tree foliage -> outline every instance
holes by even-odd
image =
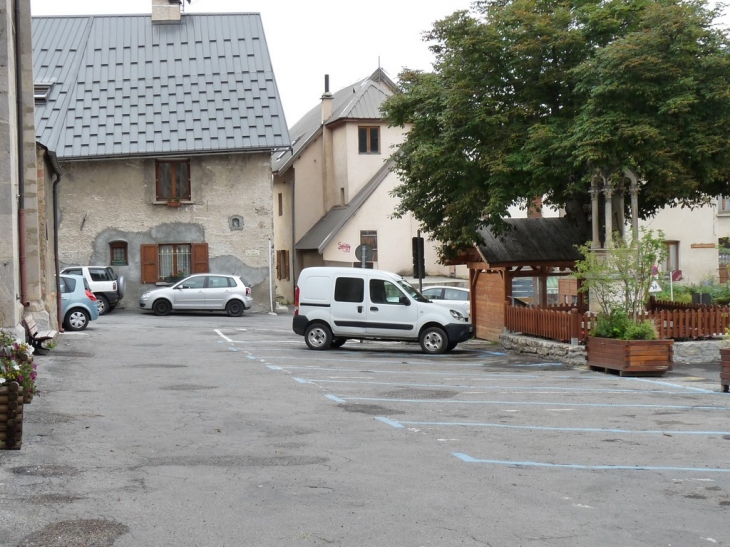
[[[383,115],[393,125],[410,127],[405,143],[394,153],[395,169],[403,181],[393,192],[401,201],[395,216],[411,212],[442,245],[442,255],[481,241],[477,230],[488,225],[499,231],[510,207],[542,194],[545,203],[564,208],[586,230],[584,210],[592,177],[599,176],[604,184],[616,184],[627,167],[647,181],[640,195],[640,213],[643,218],[667,204],[693,205],[711,195],[727,193],[730,170],[730,52],[727,34],[714,25],[719,13],[700,0],[493,0],[475,2],[472,12],[457,12],[438,23],[425,35],[436,58],[432,72],[404,70],[399,77],[403,92],[390,98],[383,107]]]

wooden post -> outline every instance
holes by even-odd
[[[581,327],[580,314],[577,309],[573,308],[570,312],[570,341],[571,345],[578,345],[581,338]]]

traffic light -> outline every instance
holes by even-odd
[[[418,279],[422,279],[426,277],[425,268],[424,243],[424,237],[413,237],[412,240],[413,274],[414,278]]]

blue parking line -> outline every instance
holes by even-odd
[[[558,362],[554,363],[548,363],[526,364],[508,364],[505,366],[514,367],[533,367],[556,366],[563,366],[565,365],[561,362]]]
[[[382,382],[363,380],[342,380],[320,379],[313,378],[306,380],[309,382],[322,383],[358,384],[407,387],[472,389],[495,390],[499,389],[508,390],[513,393],[539,391],[545,393],[549,390],[554,390],[560,393],[570,392],[587,393],[620,393],[643,394],[684,395],[689,395],[689,393],[663,390],[657,390],[590,388],[551,386],[493,386],[471,385],[433,384],[424,384],[401,382]]]
[[[701,388],[697,388],[692,386],[687,386],[661,381],[653,380],[642,378],[623,377],[623,379],[628,380],[649,383],[667,386],[682,389],[704,393],[720,393],[715,391]]]
[[[293,377],[293,380],[297,382],[303,384],[305,384],[310,383],[306,380],[301,378],[295,377]]]
[[[258,358],[256,357],[251,355],[247,355],[246,357],[251,360],[255,360]]]
[[[722,468],[673,467],[645,466],[596,465],[564,464],[557,464],[542,462],[492,460],[484,459],[477,459],[465,454],[456,452],[451,454],[467,463],[480,463],[511,466],[518,467],[538,467],[561,468],[587,470],[619,470],[642,471],[662,471],[724,473],[730,473],[730,469]]]
[[[404,426],[400,423],[394,420],[392,420],[386,417],[376,417],[376,419],[391,426],[395,428],[404,428]]]
[[[349,397],[348,400],[353,400],[396,403],[461,404],[469,405],[474,404],[497,405],[529,405],[542,406],[591,407],[637,408],[677,409],[680,410],[716,410],[729,411],[730,407],[697,406],[685,405],[630,404],[596,403],[580,403],[517,401],[484,401],[432,399],[398,399],[378,398],[356,397]]]
[[[582,432],[593,433],[641,434],[685,435],[730,435],[730,432],[722,431],[696,431],[674,430],[635,430],[600,428],[551,427],[547,426],[510,425],[491,423],[455,422],[432,422],[402,421],[398,423],[409,425],[428,426],[446,426],[479,427],[534,430],[549,431]]]
[[[482,350],[481,353],[498,356],[505,356],[506,354],[507,353],[492,351]]]
[[[268,368],[271,370],[282,370],[281,367],[273,365],[267,365],[267,369]]]
[[[454,361],[452,362],[433,362],[413,360],[409,361],[404,359],[398,360],[389,360],[377,359],[378,355],[374,355],[372,359],[351,359],[352,354],[342,353],[342,358],[317,358],[317,362],[325,362],[330,361],[341,362],[345,361],[349,363],[366,363],[372,365],[387,364],[391,364],[421,366],[436,366],[440,367],[445,366],[480,367],[488,367],[496,364],[501,366],[500,363],[467,363]],[[273,360],[280,359],[292,360],[287,356],[272,356],[268,358]],[[329,356],[334,352],[328,352]],[[506,363],[504,366],[508,366]]]
[[[331,394],[327,394],[326,397],[329,399],[333,400],[334,402],[341,403],[346,403],[346,400]]]
[[[477,377],[482,378],[488,377],[509,378],[542,378],[538,375],[523,374],[485,373],[480,374],[472,373],[448,372],[399,371],[381,370],[367,370],[360,368],[340,368],[305,366],[282,366],[281,370],[318,370],[336,372],[366,372],[376,374],[381,374],[420,375],[451,376]]]

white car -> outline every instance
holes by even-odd
[[[70,266],[62,269],[61,273],[67,275],[76,275],[83,276],[86,280],[91,290],[96,297],[100,315],[103,315],[113,310],[121,301],[125,293],[125,282],[123,276],[118,276],[111,266]]]
[[[464,288],[448,286],[429,286],[422,291],[423,295],[434,303],[458,310],[469,320],[470,318],[470,290]]]
[[[224,311],[230,316],[236,317],[240,316],[253,305],[250,285],[239,276],[219,274],[196,274],[186,278],[171,286],[146,292],[139,299],[140,308],[153,311],[157,315],[164,316],[174,310],[197,311]]]

